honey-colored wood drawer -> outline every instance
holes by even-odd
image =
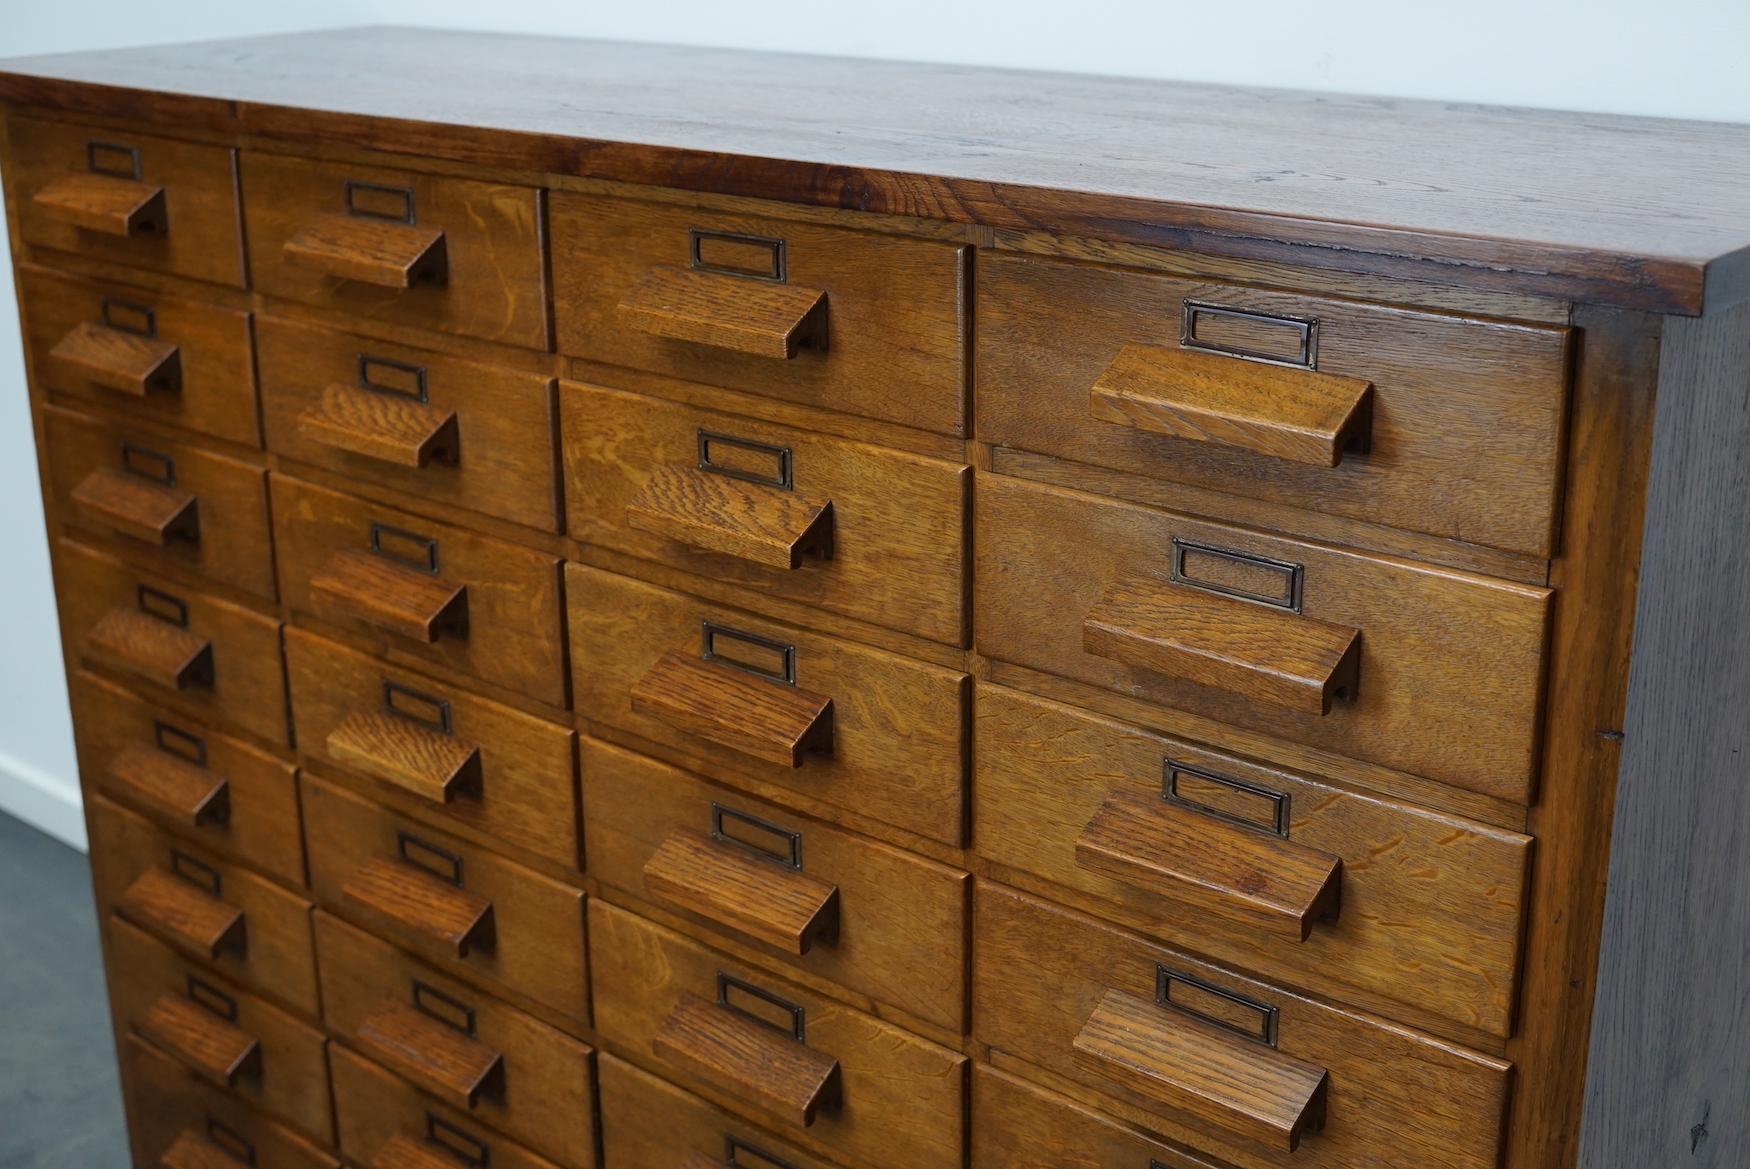
[[[976,1037],[993,1049],[1106,1095],[1112,1107],[1167,1137],[1241,1166],[1297,1165],[1367,1169],[1384,1164],[1483,1169],[1497,1164],[1511,1068],[1508,1064],[1373,1018],[1331,1007],[1265,982],[1235,974],[997,885],[980,884],[975,913],[974,1021]]]
[[[264,467],[143,430],[133,424],[48,406],[43,409],[50,488],[58,515],[66,523],[101,536],[151,568],[174,572],[192,572],[272,601],[275,595]]]
[[[1510,1033],[1517,984],[1531,848],[1529,837],[1387,799],[1000,688],[981,684],[975,695],[974,847],[989,860],[1099,900],[1099,911],[1158,938],[1400,1018],[1408,1008],[1420,1021],[1445,1020],[1502,1039]]]
[[[1223,1169],[1215,1162],[1146,1134],[1065,1097],[984,1065],[976,1065],[972,1077],[971,1169],[1064,1169],[1069,1165],[1098,1169],[1110,1166],[1143,1169]]]
[[[978,646],[991,657],[1509,800],[1528,801],[1534,776],[1550,591],[1190,519],[1176,514],[990,475],[982,481],[976,514]]]
[[[580,890],[552,881],[478,846],[358,798],[308,775],[302,785],[312,886],[321,902],[434,962],[457,978],[544,1005],[583,1025],[589,1013],[584,933],[584,895]]]
[[[566,703],[558,560],[550,555],[276,474],[272,478],[276,547],[286,605],[351,631],[376,638],[390,659],[463,672],[556,706]]]
[[[106,925],[109,988],[117,1028],[143,1039],[197,1075],[295,1127],[321,1144],[333,1144],[326,1042],[323,1032],[207,969],[189,961],[119,917],[111,916]]]
[[[577,712],[585,720],[610,725],[682,752],[713,778],[741,775],[944,843],[959,845],[964,832],[963,713],[967,676],[851,642],[774,622],[615,574],[573,564],[567,566],[567,591]]]
[[[484,1127],[475,1117],[424,1094],[375,1063],[337,1045],[329,1051],[340,1149],[358,1165],[404,1166],[408,1169],[436,1169],[452,1165],[496,1169],[558,1169],[553,1162]],[[585,1162],[577,1169],[587,1169],[591,1163]]]
[[[473,336],[539,350],[549,344],[541,230],[542,192],[526,187],[248,151],[241,157],[250,268],[256,287],[265,293],[355,317]]]
[[[965,466],[597,387],[566,382],[560,392],[569,524],[572,536],[704,576],[958,646],[963,643],[966,509],[970,472]]]
[[[282,455],[360,480],[416,495],[433,503],[474,511],[548,531],[558,530],[553,385],[550,377],[263,316],[256,324],[264,419],[268,446]]]
[[[382,802],[415,807],[466,836],[526,850],[570,870],[580,867],[574,733],[571,729],[395,667],[295,627],[286,631],[287,664],[299,750],[308,761],[364,778]]]
[[[154,291],[75,277],[29,264],[20,266],[19,294],[25,320],[27,351],[39,388],[105,409],[148,418],[247,446],[260,446],[249,313]]]
[[[703,781],[683,771],[608,744],[586,739],[581,758],[589,871],[599,880],[719,930],[773,958],[777,968],[794,967],[957,1034],[965,1024],[965,956],[969,879],[965,873]]]
[[[69,686],[77,752],[85,782],[114,800],[205,846],[267,873],[292,886],[304,885],[305,869],[296,773],[293,765],[231,737],[151,705],[117,684],[82,669],[72,673]]]
[[[311,919],[312,905],[307,899],[205,848],[171,834],[147,820],[99,796],[90,801],[91,856],[98,913],[117,913],[161,942],[247,986],[313,1017],[319,1012]]]
[[[594,1052],[589,1046],[392,948],[387,944],[318,910],[317,930],[326,1022],[336,1037],[457,1111],[568,1166],[585,1169],[594,1164],[596,1114]]]
[[[596,959],[596,1024],[603,1037],[625,1049],[650,1054],[668,1077],[699,1090],[737,1114],[757,1118],[805,1148],[855,1163],[900,1164],[925,1169],[958,1169],[964,1144],[965,1057],[819,994],[756,970],[598,899],[590,907],[591,938]]]
[[[1565,418],[1568,334],[1565,329],[1444,315],[1011,254],[981,254],[978,284],[978,434],[994,443],[1538,556],[1552,553]]]
[[[606,1054],[600,1060],[604,1164],[612,1169],[704,1169],[721,1165],[728,1169],[833,1169],[832,1163],[805,1151],[661,1079]]]
[[[82,663],[120,677],[156,701],[200,719],[229,724],[279,746],[289,741],[279,620],[243,606],[203,594],[64,538],[57,543],[58,601],[65,645]]]
[[[118,129],[90,127],[16,116],[8,121],[7,187],[18,212],[20,238],[39,248],[78,253],[95,259],[238,286],[245,283],[234,151],[224,147],[190,143]]]
[[[962,245],[572,192],[551,195],[555,315],[561,353],[954,435],[965,433],[966,248]]]
[[[132,1127],[131,1149],[136,1166],[167,1166],[176,1169],[229,1169],[233,1166],[255,1169],[342,1169],[338,1158],[262,1115],[235,1096],[203,1080],[138,1038],[130,1035],[121,1042],[121,1078]]]

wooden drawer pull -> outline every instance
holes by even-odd
[[[447,804],[464,795],[478,796],[482,787],[481,754],[477,746],[389,711],[353,711],[326,736],[325,747],[330,757],[370,777],[399,787],[435,804]]]
[[[70,376],[100,387],[136,397],[144,397],[153,392],[175,393],[181,387],[181,364],[178,346],[154,337],[148,337],[90,322],[80,322],[51,349],[50,357]]]
[[[1172,438],[1212,444],[1324,468],[1339,466],[1345,451],[1365,451],[1371,428],[1371,384],[1364,379],[1246,361],[1190,350],[1132,343],[1125,345],[1096,381],[1090,394],[1090,412],[1098,420]]]
[[[1304,1135],[1324,1124],[1327,1071],[1165,1006],[1114,989],[1105,993],[1072,1043],[1076,1062],[1127,1089],[1279,1152],[1295,1151]]]
[[[671,834],[642,868],[645,888],[654,897],[684,911],[699,914],[727,928],[796,955],[807,954],[816,941],[829,944],[837,938],[839,912],[838,887],[733,845],[716,841],[703,834],[684,830]]]
[[[459,1160],[457,1154],[434,1142],[406,1132],[397,1132],[379,1148],[370,1163],[370,1169],[467,1169],[471,1166],[477,1169],[485,1169],[487,1161]]]
[[[125,915],[163,940],[210,962],[227,952],[242,954],[246,947],[246,929],[244,912],[164,867],[155,865],[142,873],[121,895],[118,905]]]
[[[446,284],[448,275],[445,236],[443,230],[387,220],[330,214],[302,227],[286,240],[282,251],[289,264],[327,276],[395,289]]]
[[[396,466],[417,469],[433,464],[455,465],[460,449],[456,412],[405,396],[336,384],[326,387],[318,404],[301,414],[297,423],[301,435],[324,446]]]
[[[781,570],[799,569],[807,556],[830,558],[832,547],[832,505],[799,498],[791,491],[769,488],[687,468],[662,467],[655,470],[625,512],[629,526],[706,551]]]
[[[651,1043],[654,1055],[686,1072],[722,1086],[796,1127],[812,1126],[819,1110],[837,1108],[840,1102],[840,1066],[836,1059],[814,1050],[776,1028],[694,994],[685,994],[667,1017]]]
[[[721,662],[709,662],[675,651],[666,652],[631,689],[632,710],[741,754],[785,766],[800,767],[808,753],[830,754],[833,729],[831,699],[773,680],[762,678]]]
[[[136,1025],[141,1035],[202,1076],[225,1087],[234,1087],[240,1080],[261,1074],[261,1051],[259,1042],[232,1022],[182,995],[166,994],[155,1000]]]
[[[123,237],[138,236],[168,230],[164,188],[140,181],[96,173],[82,173],[64,176],[38,189],[32,201],[43,213],[73,227]]]
[[[171,485],[157,482],[113,468],[99,468],[88,475],[73,489],[72,498],[77,508],[89,518],[123,535],[160,547],[167,546],[177,540],[198,540],[198,513],[196,496]]]
[[[252,1156],[245,1157],[226,1149],[207,1137],[201,1129],[192,1128],[183,1131],[162,1156],[159,1162],[161,1169],[250,1169],[255,1164]]]
[[[129,607],[118,607],[105,615],[89,633],[85,642],[86,654],[96,663],[169,689],[183,690],[214,685],[213,642],[183,627]]]
[[[379,856],[371,858],[342,884],[341,895],[363,909],[417,935],[438,942],[458,958],[465,958],[474,950],[491,950],[495,940],[495,926],[492,902],[405,861]]]
[[[505,1092],[505,1066],[503,1056],[476,1038],[406,1004],[395,1003],[377,1011],[358,1024],[354,1040],[368,1054],[449,1105],[464,1110],[474,1110],[483,1098],[502,1099]]]
[[[444,636],[465,636],[467,624],[467,586],[454,584],[373,554],[348,549],[335,553],[310,580],[311,604],[319,616],[362,621],[383,631],[430,645]]]
[[[1148,578],[1123,578],[1113,583],[1083,623],[1083,648],[1089,654],[1306,714],[1326,715],[1338,697],[1354,700],[1358,688],[1361,632],[1259,604],[1214,595]]]
[[[820,290],[767,281],[742,279],[672,266],[656,266],[626,294],[616,309],[621,323],[653,336],[773,359],[793,359],[804,348],[827,349],[827,294]]]
[[[205,767],[163,751],[140,745],[130,745],[115,755],[107,764],[107,774],[113,781],[133,794],[140,803],[192,827],[226,823],[229,818],[229,781]]]
[[[1335,917],[1340,903],[1341,858],[1171,804],[1156,794],[1123,790],[1110,796],[1076,839],[1076,861],[1085,868],[1149,893],[1166,895],[1205,911],[1297,941],[1306,941],[1315,922]]]

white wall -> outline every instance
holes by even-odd
[[[840,0],[648,0],[632,5],[556,0],[509,5],[466,0],[301,0],[297,5],[239,4],[232,0],[52,3],[1,0],[0,57],[368,23],[410,23],[1150,76],[1750,122],[1750,86],[1744,83],[1743,51],[1750,43],[1750,3],[1745,0],[1568,0],[1475,0],[1439,6],[1396,0],[1247,0],[1243,3],[1094,0],[1048,4],[1032,1],[889,0],[881,5],[849,5]],[[0,276],[0,500],[0,637],[0,811],[9,811],[79,844],[83,840],[49,580],[8,266]]]

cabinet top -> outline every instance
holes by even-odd
[[[0,101],[286,140],[322,140],[487,166],[692,189],[1194,250],[1669,313],[1700,314],[1750,296],[1750,126],[963,67],[405,28],[354,29],[0,61]]]

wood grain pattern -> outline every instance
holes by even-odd
[[[205,892],[163,867],[155,866],[140,874],[121,894],[117,902],[119,912],[161,938],[208,961],[216,961],[228,951],[243,951],[247,935],[244,913],[235,906]]]
[[[629,693],[632,714],[659,721],[677,730],[758,760],[799,769],[809,755],[833,755],[833,699],[757,675],[728,664],[669,651],[638,679]]]
[[[240,1166],[247,1167],[248,1162],[240,1159],[230,1151],[215,1143],[197,1129],[190,1129],[180,1136],[162,1156],[160,1164],[164,1169],[236,1169]]]
[[[438,409],[425,404],[341,385],[326,386],[317,405],[299,416],[298,426],[305,438],[339,451],[405,468],[420,469],[434,462],[453,462],[458,443],[455,412]]]
[[[683,995],[665,1018],[651,1042],[651,1053],[688,1076],[708,1080],[744,1098],[755,1109],[798,1127],[812,1127],[821,1111],[837,1111],[842,1101],[841,1067],[836,1059],[810,1048],[766,1023],[694,995]]]
[[[785,360],[794,359],[803,348],[828,350],[827,294],[817,288],[761,282],[732,283],[713,273],[658,264],[631,288],[615,309],[622,324],[657,337],[755,356]]]
[[[281,253],[287,264],[329,277],[397,290],[446,283],[448,275],[444,232],[440,229],[338,215],[319,215],[296,229],[283,243]]]
[[[86,637],[86,651],[95,665],[135,676],[141,680],[174,691],[211,686],[213,673],[212,642],[177,625],[153,617],[134,609],[115,608],[103,617]]]
[[[143,337],[90,322],[82,322],[67,333],[50,351],[50,356],[74,377],[83,379],[99,387],[140,398],[156,393],[175,393],[180,385],[180,361],[177,346],[164,341]]]
[[[492,902],[409,863],[382,856],[370,857],[339,886],[340,901],[371,920],[385,924],[397,936],[409,934],[421,935],[452,958],[465,959],[478,950],[494,949],[496,933]]]
[[[817,942],[834,943],[839,929],[839,903],[837,887],[800,871],[697,832],[679,831],[668,837],[642,866],[644,891],[670,905],[721,922],[726,928],[797,956],[807,955]]]
[[[161,549],[177,542],[198,543],[200,534],[197,497],[192,493],[108,467],[95,468],[72,489],[69,498],[82,517],[120,535]]]
[[[395,785],[430,802],[443,805],[463,796],[479,799],[481,783],[480,749],[476,746],[389,711],[358,711],[351,713],[324,738],[325,754],[363,775]]]
[[[1219,1169],[1214,1162],[1137,1130],[1071,1100],[981,1064],[974,1069],[972,1085],[974,1112],[978,1119],[972,1130],[971,1169],[1104,1169],[1109,1166],[1147,1166],[1152,1169]]]
[[[706,552],[726,555],[768,568],[794,570],[802,567],[805,557],[830,557],[832,545],[832,506],[784,492],[765,491],[737,480],[685,468],[656,467],[626,510],[626,526]]]
[[[70,175],[54,180],[36,191],[32,199],[38,214],[78,229],[124,238],[163,231],[167,227],[163,187],[103,174],[88,173]]]
[[[189,999],[172,994],[166,994],[155,1000],[137,1020],[135,1026],[143,1037],[204,1078],[227,1088],[237,1087],[239,1081],[259,1077],[261,1069],[261,1045],[255,1037]]]
[[[457,1109],[475,1110],[483,1099],[501,1100],[505,1090],[504,1055],[474,1039],[471,1035],[403,1003],[388,1004],[358,1022],[351,1037],[365,1053],[389,1067],[421,1089]]]
[[[830,1169],[831,1162],[797,1147],[789,1139],[758,1128],[696,1096],[613,1056],[602,1056],[600,1070],[605,1164],[624,1169],[718,1169],[730,1158],[750,1167],[784,1166],[790,1169]]]
[[[342,549],[334,553],[308,581],[309,604],[316,614],[341,623],[356,622],[414,642],[430,644],[445,638],[466,639],[468,631],[467,585],[447,581],[378,555],[352,549]]]

